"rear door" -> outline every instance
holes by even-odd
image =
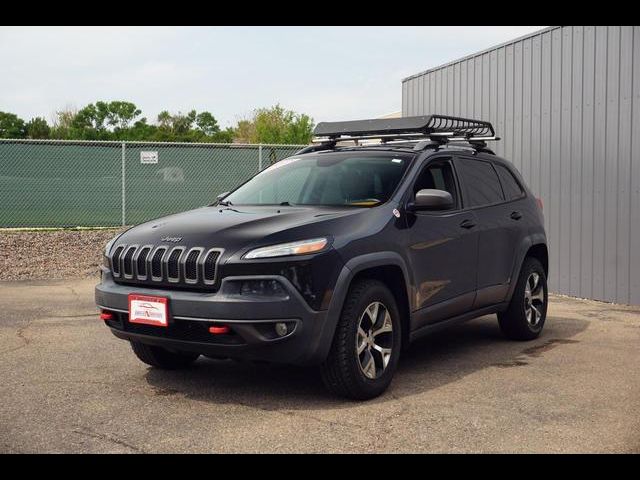
[[[456,169],[460,178],[465,208],[475,212],[479,237],[478,252],[477,293],[473,308],[477,308],[502,302],[507,295],[517,245],[522,234],[519,221],[517,206],[506,199],[496,166],[484,154],[460,155],[456,157]]]

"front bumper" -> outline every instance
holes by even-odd
[[[334,322],[326,322],[327,311],[318,311],[311,309],[293,285],[283,276],[271,275],[224,278],[218,291],[214,293],[148,288],[117,284],[108,272],[103,272],[102,282],[95,287],[95,301],[99,308],[113,313],[113,319],[105,322],[116,337],[164,347],[170,349],[233,358],[305,365],[321,363],[324,359],[333,335]],[[170,325],[166,328],[128,323],[128,297],[130,293],[168,297]],[[273,280],[279,281],[286,293],[275,297],[226,294],[225,282],[244,280]],[[214,325],[227,325],[231,334],[215,335],[209,333],[208,328]],[[277,335],[274,327],[277,322],[284,322],[288,327],[288,333],[282,337]]]

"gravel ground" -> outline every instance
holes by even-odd
[[[106,243],[122,229],[85,230],[25,231],[15,231],[8,230],[0,231],[0,281],[81,278],[95,275],[102,256],[102,252]]]

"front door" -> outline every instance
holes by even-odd
[[[454,199],[454,208],[444,211],[422,211],[408,213],[409,248],[408,253],[415,280],[414,303],[416,309],[414,329],[427,324],[434,323],[470,310],[475,297],[478,242],[475,213],[471,211],[463,211],[456,177],[451,157],[438,157],[430,159],[417,178],[413,187],[413,195],[421,189],[432,188],[448,191]]]

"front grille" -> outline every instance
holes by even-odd
[[[209,284],[215,283],[216,277],[216,266],[220,251],[209,251],[205,257],[204,266],[204,283]]]
[[[132,246],[127,249],[123,259],[123,270],[125,278],[131,278],[133,275],[133,261],[132,263],[133,255],[137,248]]]
[[[123,249],[124,251],[124,246],[119,246],[115,250],[111,260],[112,270],[115,276],[120,276],[121,271],[120,264],[120,259]]]
[[[178,262],[181,255],[184,250],[179,248],[174,248],[170,254],[168,260],[167,275],[169,281],[179,281],[179,266]]]
[[[197,249],[192,249],[187,256],[185,263],[184,272],[185,281],[188,283],[197,283],[198,279],[198,266],[197,262],[203,250]]]
[[[142,247],[137,257],[136,265],[138,277],[141,279],[146,279],[147,275],[147,262],[148,256],[151,250],[151,247]]]
[[[111,257],[112,273],[115,280],[120,283],[139,284],[158,286],[168,283],[175,285],[185,284],[185,287],[211,290],[212,286],[217,282],[217,275],[218,261],[222,252],[222,249],[205,249],[201,247],[196,247],[189,249],[182,247],[171,247],[147,245],[119,245]]]
[[[154,280],[158,279],[158,281],[162,280],[162,259],[166,251],[166,248],[158,248],[155,252],[152,258],[151,271],[153,281]]]

